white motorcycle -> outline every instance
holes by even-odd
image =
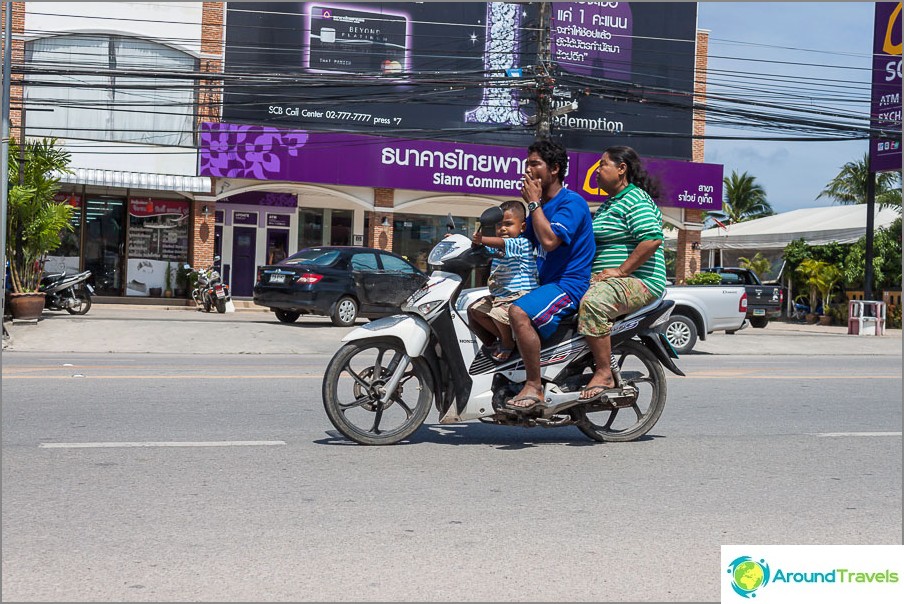
[[[564,322],[553,336],[542,343],[541,366],[546,406],[526,413],[503,408],[504,401],[520,392],[525,378],[524,366],[517,352],[500,364],[489,356],[467,322],[467,308],[489,291],[485,288],[462,290],[464,280],[475,268],[488,265],[494,254],[483,246],[474,246],[469,238],[458,234],[445,237],[429,254],[430,279],[403,304],[401,313],[372,322],[353,330],[343,338],[344,345],[334,354],[323,377],[322,394],[325,410],[333,426],[344,436],[363,445],[389,445],[406,439],[424,423],[432,404],[437,408],[441,425],[476,420],[492,424],[531,427],[557,427],[573,425],[597,442],[629,442],[646,434],[657,423],[666,402],[667,391],[663,365],[677,375],[684,375],[671,360],[678,357],[658,328],[668,322],[674,302],[660,299],[617,322],[612,326],[612,369],[616,387],[600,399],[587,403],[578,398],[593,373],[594,359],[582,336],[576,332],[576,321]],[[490,208],[481,215],[480,224],[493,225],[502,218],[499,208]]]

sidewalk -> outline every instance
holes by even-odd
[[[341,339],[354,328],[334,327],[327,317],[303,317],[293,324],[280,324],[269,310],[241,300],[235,302],[236,311],[224,314],[198,312],[194,307],[177,305],[95,304],[86,316],[71,316],[64,312],[45,312],[38,323],[5,322],[11,337],[3,342],[4,353],[27,352],[63,353],[68,352],[227,354],[316,354],[331,355],[341,344]],[[765,329],[745,328],[732,335],[717,332],[698,342],[691,355],[861,355],[902,356],[902,330],[887,330],[884,336],[847,336],[847,327],[810,325],[772,321]],[[359,320],[356,327],[366,324],[366,320]]]

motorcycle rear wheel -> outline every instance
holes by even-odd
[[[92,305],[91,295],[85,291],[81,291],[76,293],[75,297],[78,302],[78,306],[67,307],[66,310],[69,314],[76,315],[85,315],[90,309]]]
[[[572,409],[572,416],[581,432],[596,442],[626,442],[635,440],[650,431],[661,416],[667,397],[667,391],[664,371],[659,361],[652,352],[640,343],[632,340],[618,344],[613,350],[624,381],[638,389],[638,395],[631,407],[593,410],[584,405]]]
[[[215,303],[216,308],[217,312],[222,314],[226,312],[226,303],[225,299],[217,299]]]
[[[344,436],[361,445],[391,445],[406,439],[422,425],[428,415],[433,399],[433,386],[431,372],[423,358],[410,359],[395,393],[387,405],[378,401],[376,394],[390,377],[400,362],[405,351],[402,344],[392,338],[359,342],[351,342],[339,349],[330,362],[324,375],[322,391],[324,408],[331,423]]]

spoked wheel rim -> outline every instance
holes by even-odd
[[[424,422],[432,400],[432,385],[429,373],[422,359],[410,359],[406,362],[401,380],[392,397],[384,401],[386,385],[399,365],[404,361],[404,351],[399,344],[387,342],[365,344],[349,344],[339,351],[331,362],[324,377],[324,405],[331,422],[344,435],[361,444],[392,444],[410,435]]]
[[[354,321],[356,317],[356,307],[354,302],[349,299],[345,299],[339,302],[337,310],[337,314],[341,321],[345,323],[350,323]]]
[[[605,403],[601,403],[579,407],[577,411],[579,429],[594,440],[620,442],[634,440],[647,433],[659,419],[666,399],[666,387],[662,367],[653,354],[642,345],[636,342],[625,342],[617,347],[614,351],[623,379],[627,384],[637,389],[629,406],[613,408]]]
[[[690,330],[687,325],[679,321],[671,322],[665,332],[668,340],[674,347],[679,348],[686,346],[691,338]]]

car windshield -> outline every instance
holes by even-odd
[[[338,258],[341,253],[337,250],[311,249],[304,249],[292,255],[279,263],[285,265],[310,264],[324,266],[332,264]]]

